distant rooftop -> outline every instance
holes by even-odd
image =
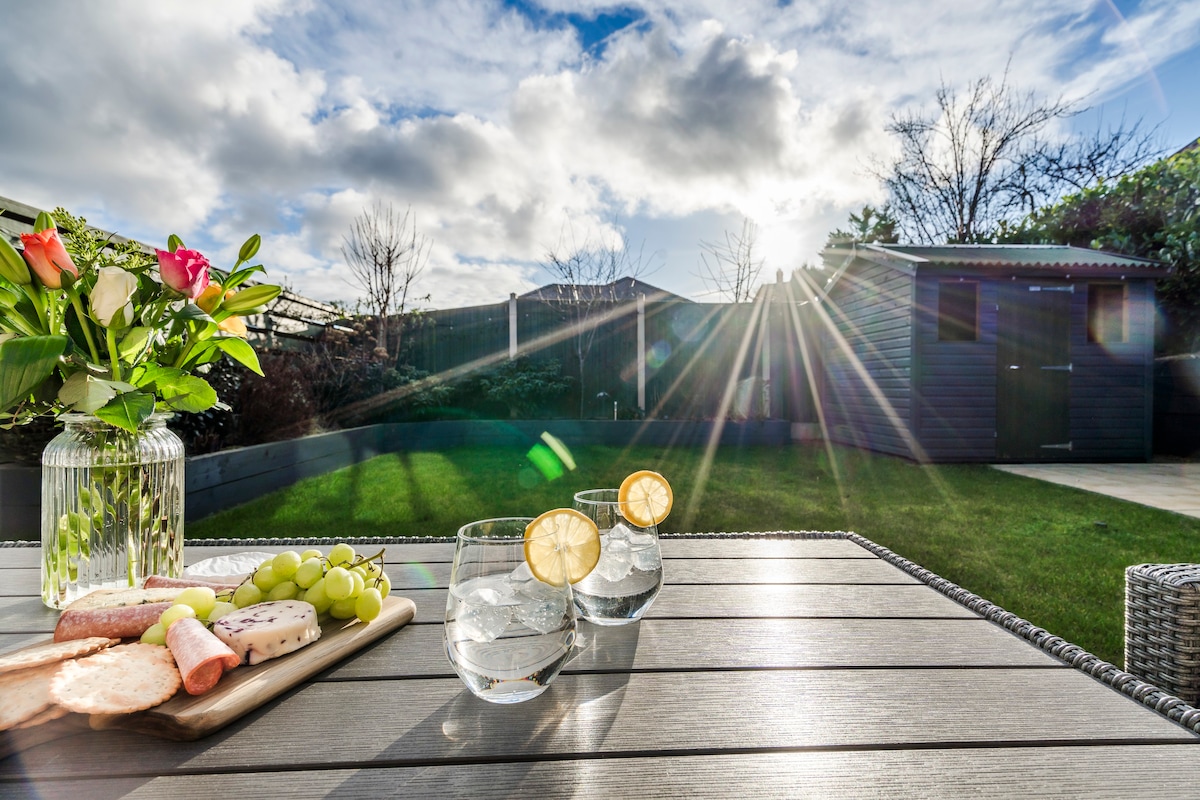
[[[684,298],[651,285],[632,277],[624,277],[607,284],[583,284],[577,285],[561,283],[548,284],[519,296],[519,299],[535,299],[549,302],[554,301],[569,302],[575,300],[590,302],[597,299],[609,302],[635,302],[639,294],[644,294],[648,302],[674,301],[690,302]]]

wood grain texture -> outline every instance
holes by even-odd
[[[931,666],[1068,668],[1066,664],[983,619],[945,620],[739,619],[646,619],[635,625],[603,627],[581,622],[578,635],[584,643],[565,668],[566,672],[621,672],[659,670],[901,667],[926,668]],[[320,679],[333,680],[454,675],[442,645],[442,624],[417,624],[408,626],[402,636],[389,637],[375,647],[338,665]]]
[[[792,749],[1019,746],[1073,743],[1196,743],[1198,737],[1077,671],[1068,669],[860,669],[852,670],[783,670],[561,675],[545,695],[515,706],[490,705],[469,694],[456,678],[313,683],[264,706],[213,737],[195,742],[170,742],[122,731],[98,731],[41,745],[0,763],[0,777],[111,777],[124,771],[163,773],[180,768],[209,771],[254,770],[282,763],[300,769],[433,764],[459,761],[594,757],[619,754],[668,755],[673,753],[766,752]],[[351,735],[322,737],[319,746],[295,731],[326,730],[331,712],[354,721]]]
[[[703,753],[682,758],[634,757],[367,769],[321,770],[276,773],[244,772],[59,782],[41,781],[3,785],[5,796],[17,800],[99,800],[122,797],[132,800],[210,800],[214,797],[286,797],[297,800],[337,797],[346,800],[378,800],[382,798],[479,798],[552,797],[723,800],[736,797],[903,800],[960,800],[965,797],[992,800],[1018,798],[1114,800],[1178,800],[1195,796],[1193,789],[1200,781],[1200,764],[1194,744],[1152,746],[1053,746],[1022,749],[1016,757],[1010,749],[947,749],[799,752],[724,755]]]

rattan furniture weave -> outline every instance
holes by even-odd
[[[1140,564],[1126,568],[1125,619],[1125,670],[1195,706],[1200,699],[1200,564]]]

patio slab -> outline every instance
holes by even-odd
[[[992,465],[997,469],[1015,474],[1085,490],[1200,519],[1200,462],[1164,462],[1159,463],[1082,464],[1016,464]]]

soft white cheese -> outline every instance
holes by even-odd
[[[294,600],[262,602],[223,616],[214,623],[213,633],[230,647],[241,659],[242,663],[253,665],[294,651],[319,638],[321,633],[314,606],[306,602]]]

